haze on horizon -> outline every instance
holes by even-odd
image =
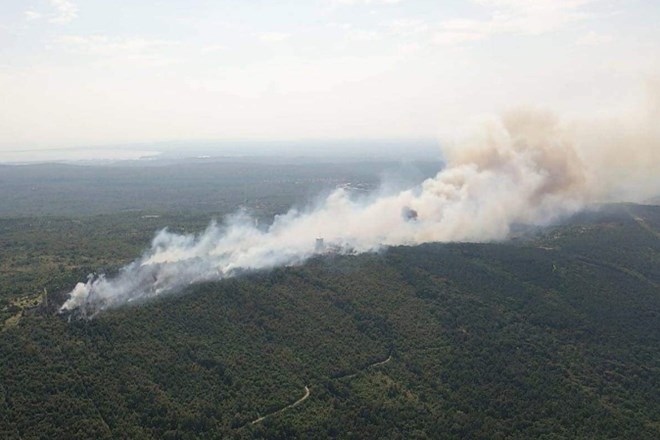
[[[159,142],[215,140],[249,140],[436,139],[453,135],[479,115],[497,113],[519,105],[542,106],[570,118],[607,117],[633,111],[645,98],[645,86],[660,73],[660,3],[655,1],[589,0],[333,0],[269,2],[203,1],[184,2],[72,0],[10,0],[0,3],[0,91],[0,153],[39,149],[66,149],[96,145],[143,144]]]

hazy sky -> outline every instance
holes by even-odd
[[[644,81],[660,72],[660,0],[281,0],[207,0],[1,0],[0,5],[0,151],[155,141],[217,139],[261,139],[434,138],[473,117],[521,104],[541,105],[569,115],[616,113],[641,97]]]

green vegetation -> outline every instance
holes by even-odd
[[[423,178],[432,176],[441,168],[438,162],[415,162],[405,166],[394,162],[334,162],[320,163],[302,159],[290,159],[284,163],[269,159],[216,158],[203,161],[155,161],[151,164],[140,163],[131,165],[85,166],[61,164],[47,164],[12,166],[0,166],[0,217],[12,217],[53,215],[70,217],[74,216],[141,212],[145,214],[178,213],[227,214],[242,206],[249,208],[255,215],[266,218],[289,209],[293,205],[306,204],[320,193],[348,183],[364,188],[375,188],[382,176],[405,174],[407,180],[419,181]]]
[[[181,230],[198,230],[206,221],[205,216],[183,215],[144,218],[139,214],[66,219],[1,220],[2,321],[20,316],[0,333],[0,437],[5,438],[443,438],[621,438],[654,439],[660,436],[660,242],[653,232],[660,230],[660,208],[629,205],[583,215],[566,224],[501,244],[438,244],[393,248],[379,254],[321,257],[299,266],[189,287],[184,293],[103,313],[96,320],[69,322],[36,306],[44,287],[50,292],[66,290],[92,270],[113,270],[138,255],[156,229],[168,224]],[[311,395],[297,406],[281,410],[301,398],[307,385]]]

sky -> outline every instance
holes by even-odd
[[[474,118],[519,106],[538,106],[571,116],[616,114],[634,107],[643,96],[644,85],[660,73],[660,1],[654,0],[253,0],[249,1],[197,0],[3,0],[0,4],[0,152],[77,148],[93,145],[144,144],[173,141],[246,140],[438,139],[461,127]]]

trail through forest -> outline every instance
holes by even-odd
[[[261,422],[265,419],[271,416],[275,415],[284,411],[295,407],[305,401],[310,395],[310,391],[308,386],[304,387],[305,392],[303,396],[299,399],[293,403],[273,412],[260,417],[249,423],[253,425]]]
[[[305,392],[302,397],[291,404],[272,412],[258,418],[248,423],[248,424],[253,425],[257,424],[270,417],[276,415],[285,411],[293,408],[304,402],[310,395],[310,391],[308,386],[304,387]],[[375,367],[383,365],[391,361],[392,357],[391,352],[388,357],[384,360],[373,363],[368,365],[359,371],[355,373],[349,375],[336,378],[339,379],[353,377],[357,375],[362,372]]]

